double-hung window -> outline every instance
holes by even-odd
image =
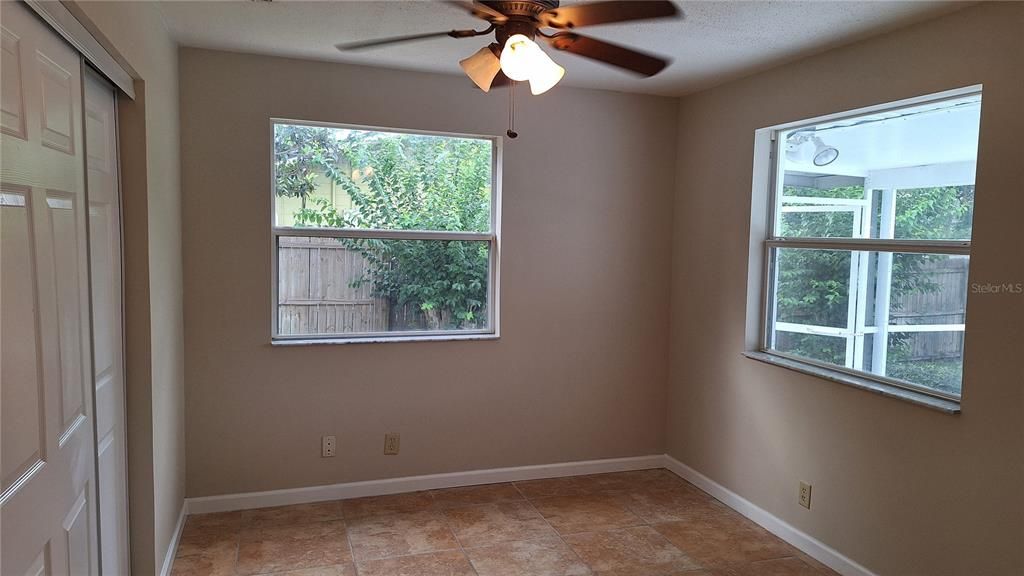
[[[769,173],[766,236],[761,244],[764,256],[761,351],[806,366],[838,372],[956,402],[961,396],[969,264],[981,103],[980,89],[970,89],[831,118],[770,128],[772,169]]]
[[[481,338],[497,336],[497,297],[499,200],[497,180],[499,153],[497,138],[395,131],[275,119],[271,121],[273,144],[273,300],[272,331],[274,342],[349,341]]]

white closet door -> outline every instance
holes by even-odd
[[[80,56],[20,3],[0,2],[2,49],[0,115],[2,150],[0,170],[0,278],[2,403],[0,489],[0,572],[5,576],[52,574],[90,575],[98,573],[97,523],[88,286],[81,68]]]
[[[121,215],[118,178],[115,93],[113,87],[92,70],[86,69],[84,92],[85,118],[85,150],[87,159],[93,336],[93,356],[97,442],[97,482],[99,490],[100,543],[101,549],[100,565],[101,573],[108,576],[120,576],[129,573],[124,384],[123,356]]]

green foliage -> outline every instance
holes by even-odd
[[[913,383],[922,384],[939,391],[954,394],[959,394],[961,390],[962,368],[962,358],[909,359],[910,352],[908,342],[900,342],[891,353],[891,358],[887,364],[887,376]]]
[[[897,190],[896,201],[898,209],[895,230],[896,238],[935,239],[971,239],[975,187],[970,185],[969,186],[946,187]]]
[[[275,165],[275,189],[278,196],[302,198],[302,205],[305,209],[307,197],[316,189],[316,177],[321,174],[328,174],[336,169],[339,160],[340,150],[333,131],[327,128],[297,125],[276,125],[274,137]]]
[[[341,213],[325,198],[313,197],[294,215],[297,226],[403,230],[459,231],[489,232],[490,228],[491,145],[486,141],[429,136],[348,131],[339,139],[330,128],[302,128],[302,133],[294,132],[283,143],[310,153],[306,166],[285,165],[286,174],[304,175],[306,170],[327,175],[349,195],[354,207]],[[355,284],[369,283],[377,296],[387,298],[396,308],[411,307],[418,312],[411,324],[391,329],[426,329],[473,328],[485,326],[489,271],[488,242],[474,241],[344,239],[346,246],[361,253],[369,264],[368,273]],[[313,192],[303,186],[307,180],[298,177],[285,183],[297,182],[282,195]],[[292,161],[285,154],[278,163]],[[328,132],[327,136],[307,130]]]

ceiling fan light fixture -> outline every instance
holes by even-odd
[[[531,94],[535,95],[539,95],[549,90],[553,87],[561,80],[565,73],[565,69],[553,61],[549,57],[544,64],[539,63],[535,69],[533,74],[529,79]]]
[[[501,69],[508,78],[514,81],[529,81],[531,85],[531,92],[536,95],[545,92],[558,83],[564,75],[565,70],[551,59],[535,42],[525,35],[521,34],[514,34],[508,38],[501,53],[500,60]]]
[[[501,67],[499,58],[495,55],[490,46],[485,46],[469,57],[462,60],[458,63],[470,79],[484,92],[488,92]]]

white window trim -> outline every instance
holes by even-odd
[[[794,356],[771,349],[769,314],[773,313],[773,277],[770,268],[772,250],[781,247],[912,253],[936,253],[952,255],[970,255],[970,241],[949,241],[855,238],[779,238],[773,236],[779,183],[779,162],[776,157],[777,139],[780,133],[807,126],[978,94],[982,93],[982,85],[977,85],[764,128],[755,131],[746,312],[745,357],[913,402],[953,414],[960,413],[960,397],[877,374]],[[892,326],[887,323],[883,331],[963,331],[965,324],[925,325],[918,327]],[[831,211],[858,211],[865,200],[829,199],[826,206],[815,206]],[[880,331],[875,327],[817,327],[824,331],[835,331],[837,336],[859,336]],[[871,182],[872,188],[892,190],[905,187],[897,181],[902,175],[893,173],[885,182]],[[944,180],[955,180],[962,167],[952,167],[953,174],[946,174]],[[787,207],[784,211],[799,211],[803,207]],[[811,199],[806,205],[825,204]],[[793,325],[788,328],[805,329],[810,327]],[[851,263],[851,275],[856,265]]]
[[[270,343],[275,346],[442,341],[493,340],[500,338],[500,284],[501,172],[502,140],[498,136],[405,129],[270,117],[268,122],[270,138],[270,173],[269,188],[271,240],[270,252],[271,268],[271,296]],[[476,139],[490,141],[492,146],[491,219],[489,233],[416,230],[392,230],[284,227],[276,226],[276,198],[274,165],[274,127],[278,124],[300,125],[369,131]],[[278,329],[279,314],[278,309],[278,251],[279,237],[297,237],[371,238],[401,240],[489,241],[488,305],[487,306],[489,328],[477,330],[434,330],[318,335],[281,335]]]

